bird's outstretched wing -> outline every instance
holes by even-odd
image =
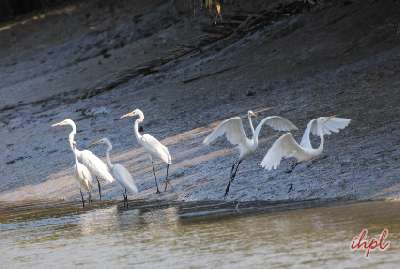
[[[121,184],[122,188],[126,188],[130,193],[138,193],[138,189],[131,175],[127,169],[123,166],[119,164],[115,164],[112,169],[113,174],[116,180]]]
[[[78,156],[77,156],[79,161],[83,164],[91,171],[92,175],[94,175],[100,178],[105,180],[111,184],[114,180],[113,176],[111,175],[107,166],[104,162],[90,151],[88,150],[82,150],[84,151],[80,151]]]
[[[261,120],[257,127],[255,131],[255,136],[258,137],[260,133],[262,127],[264,123],[271,127],[273,129],[277,131],[285,131],[296,130],[298,129],[292,122],[287,119],[277,116],[271,116],[265,118]]]
[[[262,120],[261,121],[259,125],[262,124],[266,124],[275,130],[280,131],[286,131],[297,130],[298,128],[289,120],[285,118],[278,116],[270,116],[268,117],[267,117]]]
[[[203,144],[209,145],[213,142],[219,137],[225,134],[229,142],[234,145],[244,144],[247,138],[244,130],[242,121],[240,117],[232,117],[234,118],[227,119],[225,120],[217,126],[215,130],[204,139]]]
[[[156,156],[162,160],[164,162],[168,164],[171,164],[172,160],[171,156],[167,147],[162,144],[155,138],[151,135],[145,133],[142,137],[142,144],[144,148],[154,156]]]
[[[321,130],[323,135],[329,135],[332,133],[337,133],[340,131],[339,130],[343,129],[348,126],[351,120],[349,119],[340,118],[334,117],[321,117],[317,119],[318,124],[320,124]],[[318,136],[319,134],[318,129],[318,125],[314,124],[311,129],[311,133]]]
[[[303,160],[307,158],[307,154],[304,150],[294,139],[291,133],[286,133],[277,139],[264,157],[261,163],[262,167],[268,170],[276,169],[279,165],[282,159],[283,158],[295,157],[299,161]]]

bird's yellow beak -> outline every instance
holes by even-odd
[[[57,122],[59,123],[52,124],[51,127],[55,127],[60,126],[62,122]]]
[[[128,113],[120,117],[120,119],[122,119],[128,117],[133,117],[134,116],[133,112],[129,112],[131,113]]]

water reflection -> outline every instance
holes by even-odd
[[[180,220],[180,210],[176,207],[159,208],[155,207],[146,207],[124,210],[116,205],[58,217],[53,217],[1,224],[0,238],[3,254],[0,258],[3,268],[50,267],[81,267],[90,268],[94,267],[107,268],[113,267],[132,268],[202,268],[207,267],[230,268],[288,268],[294,266],[298,268],[322,267],[327,268],[396,268],[400,261],[398,242],[400,238],[400,207],[399,203],[374,202],[334,207],[329,207],[217,219],[205,219],[189,222]],[[379,234],[386,226],[391,233],[389,238],[393,243],[387,252],[373,252],[368,260],[362,257],[362,253],[352,253],[349,248],[350,240],[364,227],[369,229],[371,234]]]

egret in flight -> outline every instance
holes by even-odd
[[[83,207],[85,207],[85,202],[84,197],[82,192],[82,188],[84,188],[88,193],[88,203],[91,204],[92,200],[91,195],[93,180],[92,175],[87,167],[78,161],[77,157],[74,153],[75,161],[74,171],[75,173],[75,177],[78,182],[80,186],[80,191],[81,199]],[[75,143],[73,143],[73,147],[75,148]]]
[[[294,157],[297,161],[295,165],[301,162],[310,160],[315,158],[323,152],[324,140],[324,135],[329,135],[332,133],[336,133],[348,126],[351,120],[350,119],[338,118],[334,116],[330,117],[321,117],[317,119],[313,119],[308,123],[300,144],[295,141],[291,133],[287,133],[283,135],[276,140],[263,159],[260,165],[267,170],[276,169],[283,158],[287,158]],[[313,148],[310,141],[310,133],[320,137],[321,142],[318,148]]]
[[[244,159],[254,154],[255,153],[259,143],[258,138],[262,127],[264,123],[271,127],[273,129],[279,131],[285,131],[296,130],[297,128],[292,122],[284,118],[277,116],[273,116],[267,117],[261,120],[256,129],[254,129],[251,117],[256,117],[257,115],[252,111],[248,111],[247,116],[252,134],[252,138],[248,138],[245,132],[241,117],[235,117],[225,120],[218,125],[215,130],[204,139],[203,143],[208,145],[215,141],[219,136],[225,135],[229,142],[237,147],[239,151],[239,157],[232,165],[230,173],[230,179],[227,185],[225,193],[225,197],[228,195],[231,183],[234,179],[238,170],[239,166]]]
[[[109,139],[107,138],[103,138],[101,139],[96,141],[92,143],[92,145],[99,144],[107,144],[106,157],[107,164],[117,182],[119,183],[122,188],[124,200],[124,206],[128,207],[128,201],[127,192],[134,193],[138,193],[138,189],[130,173],[123,165],[119,164],[115,164],[111,163],[110,154],[110,153],[112,149],[112,145]]]
[[[157,190],[156,193],[158,194],[160,193],[155,172],[154,164],[153,159],[155,158],[160,160],[167,164],[167,169],[164,192],[166,191],[168,183],[168,173],[169,167],[171,163],[172,158],[167,147],[162,144],[155,138],[149,134],[145,134],[141,135],[139,132],[139,123],[142,123],[144,119],[144,113],[139,109],[135,109],[135,110],[122,116],[120,118],[139,116],[135,121],[134,128],[134,132],[137,140],[139,144],[143,146],[144,149],[147,153],[152,163],[153,169],[153,173],[156,186]]]
[[[74,121],[70,119],[66,119],[58,123],[53,124],[52,127],[61,126],[71,126],[72,130],[69,136],[69,143],[72,150],[77,160],[88,168],[92,175],[95,175],[98,185],[100,199],[101,201],[101,188],[100,184],[99,179],[102,179],[111,184],[114,180],[113,176],[110,173],[106,164],[89,150],[84,150],[82,151],[77,149],[75,144],[76,144],[75,140],[76,130],[76,125]]]

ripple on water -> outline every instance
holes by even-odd
[[[206,203],[170,204],[155,203],[150,205],[143,202],[132,205],[130,210],[124,210],[115,204],[105,204],[96,206],[90,210],[81,210],[75,205],[64,204],[47,209],[22,208],[22,215],[15,211],[2,214],[0,228],[0,244],[2,248],[1,263],[4,268],[85,267],[186,268],[216,267],[221,268],[288,268],[294,266],[298,268],[360,268],[397,268],[400,261],[398,242],[400,238],[400,203],[390,202],[372,202],[345,204],[304,209],[299,206],[295,207],[291,204],[278,210],[271,204],[243,204],[239,214],[235,204],[228,202],[210,202]],[[363,258],[360,252],[355,253],[350,251],[350,241],[364,227],[369,229],[371,234],[376,235],[386,227],[391,231],[389,239],[393,242],[389,250],[385,252],[374,251],[369,259]],[[221,212],[225,212],[222,218],[216,212]]]

